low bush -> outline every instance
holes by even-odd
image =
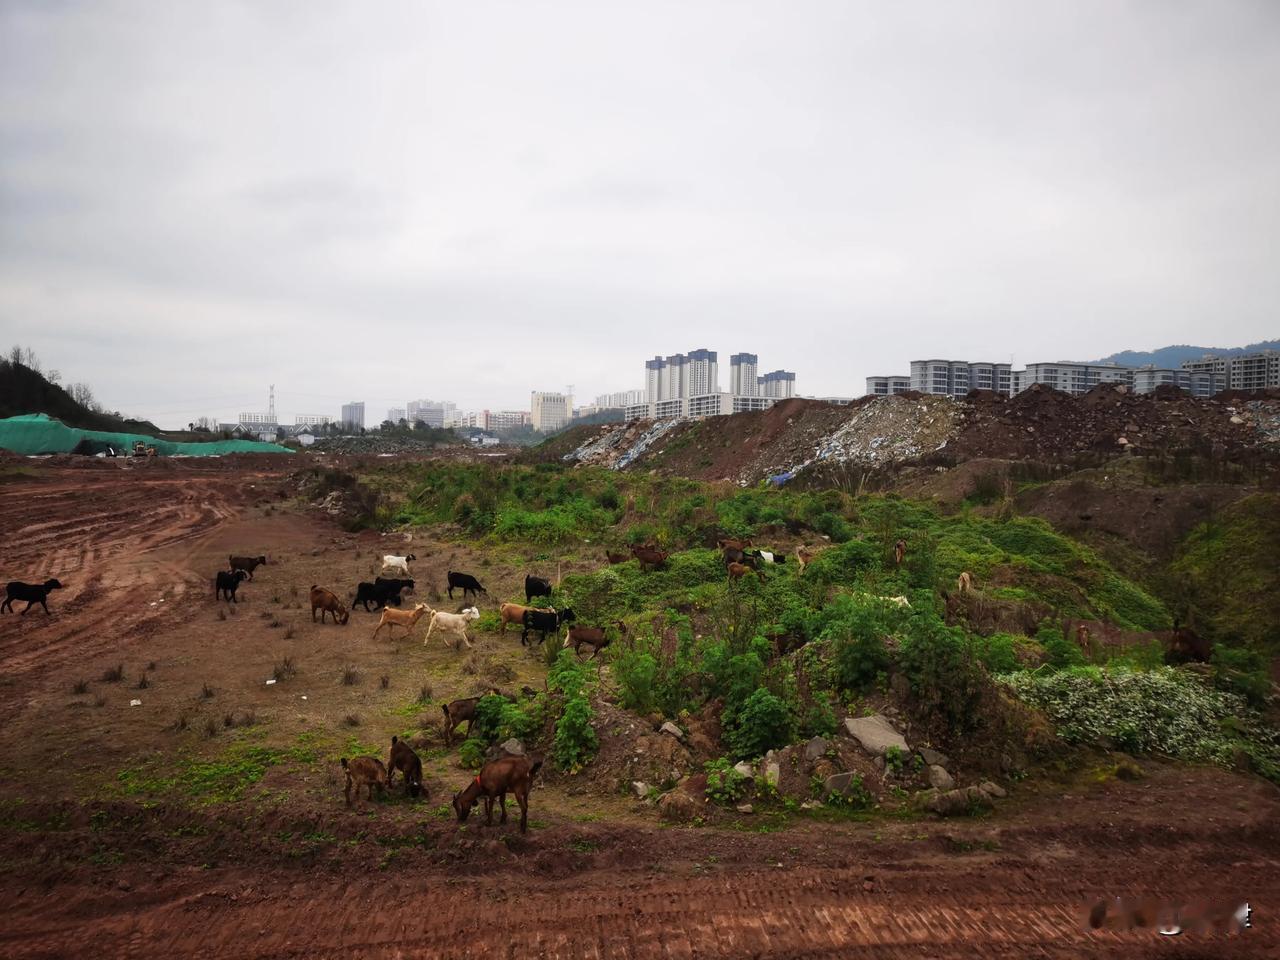
[[[1239,695],[1210,688],[1174,668],[1164,667],[1149,671],[1080,669],[1049,674],[1015,673],[999,677],[1023,701],[1044,710],[1056,727],[1057,735],[1068,742],[1092,744],[1105,737],[1126,751],[1157,753],[1184,760],[1209,760],[1226,764],[1233,762],[1237,749],[1250,756],[1256,770],[1274,780],[1280,779],[1280,738]]]
[[[556,725],[552,755],[558,767],[569,772],[576,772],[592,759],[598,747],[598,740],[592,724],[593,712],[585,696],[579,695],[567,701],[562,714]]]
[[[792,741],[794,730],[792,715],[785,702],[764,688],[759,688],[747,698],[741,709],[733,719],[727,738],[735,757],[742,759],[761,756],[770,749],[783,747]]]
[[[750,783],[749,778],[738,772],[727,758],[722,758],[717,760],[707,762],[704,766],[707,776],[706,796],[713,801],[725,805],[736,804],[746,797]]]

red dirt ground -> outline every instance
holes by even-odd
[[[1146,763],[1141,781],[1116,781],[1103,765],[1066,783],[1025,780],[989,819],[776,822],[752,815],[718,827],[660,827],[651,810],[621,797],[593,795],[571,777],[549,776],[533,791],[529,834],[471,821],[463,831],[438,809],[466,777],[441,750],[424,753],[431,799],[344,807],[334,765],[271,768],[254,795],[227,805],[120,796],[114,774],[185,754],[214,758],[240,734],[221,730],[205,739],[199,725],[228,711],[254,711],[264,744],[287,746],[306,733],[339,750],[347,713],[360,715],[359,740],[379,745],[410,721],[402,710],[426,678],[438,699],[476,681],[457,670],[463,655],[417,640],[369,641],[375,618],[356,610],[348,627],[314,624],[291,592],[319,581],[346,593],[382,553],[403,552],[404,540],[351,534],[280,496],[294,494],[284,466],[253,463],[39,466],[0,475],[0,576],[33,580],[55,574],[67,584],[44,613],[0,617],[0,905],[0,957],[843,957],[1280,957],[1280,791],[1261,781],[1216,769]],[[1086,905],[1114,895],[1144,895],[1179,903],[1211,895],[1251,901],[1255,926],[1241,935],[1163,937],[1153,931],[1084,931]],[[243,586],[240,609],[220,620],[210,580],[229,552],[266,553],[272,561]],[[452,564],[475,561],[465,548],[414,536],[424,596]],[[539,672],[511,638],[485,637],[476,644],[516,669],[516,685]],[[511,555],[511,569],[476,568],[493,593],[482,610],[511,594],[530,557]],[[299,675],[270,687],[263,682],[282,655],[294,656]],[[338,681],[343,663],[355,663],[364,679],[352,687]],[[112,684],[97,679],[113,664],[125,663],[126,680]],[[88,694],[71,692],[81,677],[90,681]]]

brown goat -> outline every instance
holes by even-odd
[[[385,627],[390,633],[392,628],[398,626],[406,629],[406,636],[411,633],[413,628],[424,613],[434,612],[427,604],[418,603],[409,611],[397,610],[384,606],[382,610],[380,620],[371,638],[376,638],[379,632]]]
[[[627,562],[630,558],[626,553],[620,552],[606,551],[605,555],[607,560],[611,565],[615,565]]]
[[[592,659],[596,657],[600,651],[610,644],[611,639],[606,632],[608,628],[604,627],[591,627],[571,626],[567,628],[563,648],[572,646],[576,657],[582,644],[591,646],[593,650]],[[625,635],[627,631],[624,621],[619,620],[614,622],[620,634]]]
[[[894,550],[894,561],[896,566],[900,566],[905,557],[907,546],[905,539],[900,539],[895,543]]]
[[[332,613],[335,624],[346,625],[350,616],[348,610],[335,593],[327,589],[312,585],[310,589],[310,600],[313,623],[315,619],[315,613],[318,608],[321,612],[321,623],[325,622],[325,613]]]
[[[485,802],[486,816],[486,825],[492,825],[492,806],[495,796],[499,801],[501,813],[500,823],[506,823],[505,797],[507,792],[512,792],[521,810],[520,833],[527,832],[528,794],[533,778],[541,767],[542,760],[533,761],[523,756],[509,756],[485,764],[478,775],[461,791],[455,795],[452,802],[459,821],[465,821],[478,800],[482,798]]]
[[[642,573],[646,568],[659,569],[663,565],[668,557],[669,553],[645,547],[632,548],[632,555],[639,561]]]
[[[441,706],[445,719],[445,737],[447,745],[451,745],[453,734],[457,726],[465,720],[467,724],[466,737],[469,738],[475,718],[475,708],[481,697],[475,696],[455,700]]]
[[[728,576],[730,581],[737,581],[747,573],[754,572],[761,582],[765,582],[765,577],[762,571],[752,569],[751,567],[741,563],[731,562],[727,565]]]
[[[820,554],[821,550],[813,550],[806,546],[797,546],[795,553],[799,567],[800,573],[803,574],[805,567],[815,559]]]
[[[386,789],[391,790],[394,773],[398,770],[403,773],[409,795],[416,798],[423,793],[422,768],[421,760],[414,750],[406,743],[393,736],[391,749],[387,766]]]
[[[345,790],[346,804],[349,808],[352,804],[351,796],[353,784],[358,799],[361,786],[367,788],[369,801],[373,799],[373,790],[375,786],[381,791],[388,776],[382,761],[371,757],[356,757],[349,760],[344,757],[340,762],[346,773],[346,785]]]
[[[747,538],[723,538],[716,541],[717,545],[720,549],[725,550],[731,549],[741,551],[753,545],[751,539]]]
[[[503,603],[500,607],[500,634],[505,635],[505,630],[508,623],[517,623],[522,624],[525,611],[534,608],[514,603]]]
[[[265,555],[261,555],[256,557],[240,556],[230,556],[228,569],[232,571],[239,570],[243,570],[248,574],[248,578],[252,581],[254,571],[258,565],[265,565],[267,562]]]

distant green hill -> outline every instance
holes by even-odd
[[[42,373],[12,359],[0,358],[0,419],[27,414],[44,413],[68,426],[92,430],[134,433],[156,436],[160,433],[159,428],[149,421],[132,420],[109,413],[92,410],[79,403],[62,387],[47,380]]]
[[[1185,345],[1171,345],[1151,351],[1122,351],[1093,362],[1118,364],[1128,366],[1144,366],[1149,364],[1159,368],[1179,368],[1184,361],[1200,359],[1207,354],[1228,357],[1270,349],[1280,350],[1280,340],[1270,340],[1242,347],[1222,348]]]

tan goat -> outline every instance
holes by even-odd
[[[396,626],[404,627],[406,634],[411,633],[412,629],[424,613],[433,612],[427,604],[419,603],[410,610],[406,611],[386,607],[382,609],[380,620],[373,634],[375,640],[379,631],[385,627],[390,628]]]

